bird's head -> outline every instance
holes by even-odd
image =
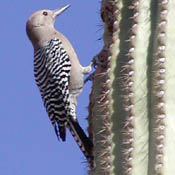
[[[29,18],[26,25],[26,31],[29,38],[32,42],[37,36],[39,37],[42,32],[45,32],[46,35],[48,31],[49,33],[49,29],[53,29],[54,27],[54,23],[57,16],[58,16],[68,8],[71,6],[69,4],[61,8],[54,10],[40,10],[33,13]]]

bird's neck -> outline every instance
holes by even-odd
[[[40,27],[39,29],[37,28],[34,29],[35,31],[36,36],[35,34],[31,39],[33,46],[35,51],[45,46],[45,44],[49,41],[54,38],[57,32],[53,27],[47,27],[49,28],[43,27],[44,28]]]

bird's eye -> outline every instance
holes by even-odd
[[[45,10],[43,13],[44,16],[47,16],[48,14]]]

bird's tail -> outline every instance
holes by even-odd
[[[81,150],[87,159],[91,167],[92,167],[93,161],[92,148],[93,150],[93,144],[89,138],[88,138],[79,124],[77,120],[74,120],[74,119],[70,117],[69,121],[67,125],[67,126],[69,129],[71,133],[78,145]]]

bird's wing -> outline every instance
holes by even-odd
[[[60,40],[56,38],[55,38],[51,40],[41,49],[35,54],[34,65],[34,71],[36,82],[40,90],[42,98],[50,119],[55,129],[57,136],[60,136],[63,141],[65,141],[66,134],[64,133],[66,132],[65,128],[67,123],[68,115],[70,113],[69,88],[68,89],[70,75],[71,65],[69,57],[64,49]]]

